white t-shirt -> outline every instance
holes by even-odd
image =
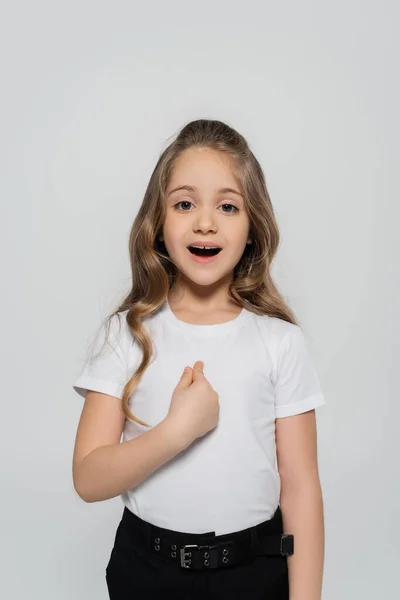
[[[277,467],[275,437],[275,419],[303,413],[326,403],[306,340],[300,327],[279,318],[257,315],[245,309],[232,321],[214,325],[195,325],[184,322],[177,318],[166,301],[156,314],[146,318],[144,323],[153,340],[154,354],[151,362],[130,399],[130,407],[134,415],[153,427],[167,416],[171,397],[186,365],[191,366],[198,360],[204,361],[204,374],[219,396],[220,411],[218,425],[153,473],[139,485],[121,495],[124,505],[141,518],[158,526],[180,531],[201,533],[213,531],[219,535],[248,528],[272,517],[279,503],[280,495],[280,479]],[[109,343],[99,357],[87,359],[82,373],[73,387],[84,398],[88,389],[121,398],[124,385],[141,362],[141,350],[126,324],[126,311],[112,318]],[[126,420],[121,442],[134,438],[149,430],[145,426]],[[104,342],[104,324],[95,340],[94,350],[97,354]]]

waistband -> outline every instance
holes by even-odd
[[[121,527],[132,540],[152,553],[168,559],[185,568],[196,569],[228,567],[249,560],[258,555],[278,555],[282,557],[294,553],[294,536],[289,534],[283,534],[282,512],[278,506],[272,518],[249,528],[216,536],[214,532],[194,533],[177,531],[157,526],[143,520],[125,507],[119,528],[122,534]]]
[[[122,517],[122,521],[134,536],[136,540],[145,543],[155,537],[159,537],[172,538],[180,543],[184,544],[189,542],[193,543],[222,542],[228,539],[235,539],[246,538],[250,536],[252,532],[265,535],[278,534],[283,532],[282,512],[279,505],[270,519],[248,528],[216,536],[214,531],[199,533],[183,532],[156,526],[140,518],[125,506]]]

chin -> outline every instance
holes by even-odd
[[[201,286],[213,285],[219,281],[233,275],[233,271],[226,273],[225,272],[219,273],[217,272],[211,273],[194,274],[190,275],[182,269],[181,273],[183,279],[193,283],[194,284]]]

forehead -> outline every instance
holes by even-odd
[[[235,174],[235,166],[233,158],[224,153],[207,148],[191,148],[184,151],[177,159],[172,169],[167,188],[168,190],[178,184],[200,187],[216,185],[214,187],[238,187],[239,183]]]

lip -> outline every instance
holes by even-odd
[[[210,242],[205,241],[197,240],[199,241],[194,241],[188,246],[197,246],[216,247],[221,248],[219,245],[213,242],[209,241]]]
[[[216,261],[220,255],[222,251],[221,249],[216,255],[212,256],[198,256],[194,254],[191,253],[189,249],[187,249],[191,259],[198,263],[203,264],[207,264]]]

